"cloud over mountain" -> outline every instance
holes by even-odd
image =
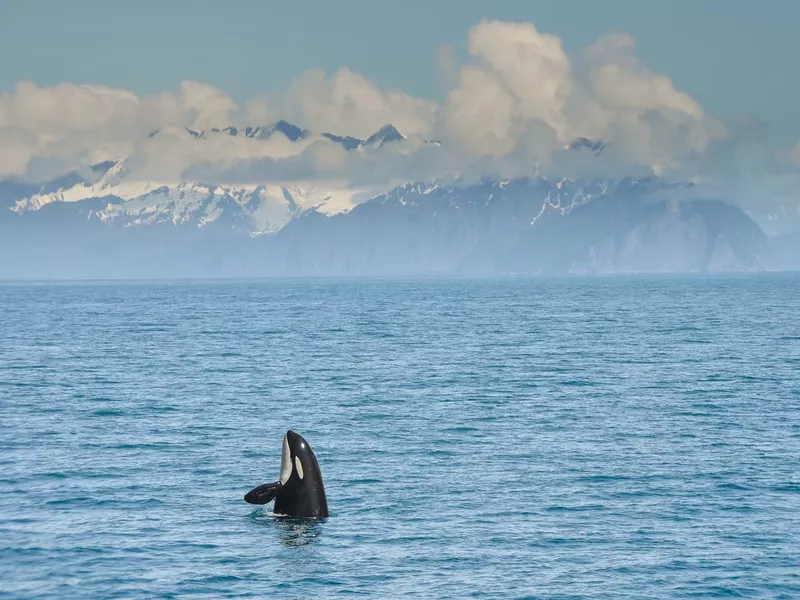
[[[539,31],[533,23],[482,21],[468,30],[468,59],[461,65],[455,64],[452,50],[445,48],[436,59],[451,88],[441,103],[382,88],[345,66],[330,75],[316,68],[302,73],[285,89],[255,97],[238,104],[226,92],[206,83],[185,81],[175,90],[145,96],[99,85],[65,83],[47,88],[24,82],[0,94],[0,178],[47,179],[110,158],[126,158],[131,176],[172,182],[209,171],[221,182],[324,177],[344,180],[417,179],[436,177],[524,176],[542,170],[577,176],[593,173],[680,172],[709,164],[706,157],[731,137],[731,131],[703,110],[697,100],[677,89],[666,75],[653,72],[637,58],[634,39],[624,33],[604,36],[582,52],[567,54],[559,37]],[[282,136],[208,135],[199,145],[192,132],[261,126],[285,118],[309,133],[293,140]],[[382,152],[348,152],[340,143],[357,145],[389,122],[408,137],[407,144]],[[583,154],[564,150],[578,138],[604,141],[602,156],[589,160]],[[344,135],[356,136],[337,144],[325,143]]]
[[[299,123],[313,131],[345,132],[355,136],[366,137],[389,122],[408,135],[423,135],[430,131],[436,117],[437,107],[433,102],[411,96],[399,90],[382,90],[363,76],[344,67],[328,77],[321,69],[311,69],[299,75],[286,90],[254,98],[248,101],[241,116],[243,123],[266,122],[283,118]]]

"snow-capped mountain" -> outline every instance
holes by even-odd
[[[563,179],[553,182],[539,178],[504,181],[484,181],[471,185],[406,184],[374,198],[344,214],[327,217],[312,211],[305,212],[268,241],[264,254],[272,257],[268,272],[276,274],[339,275],[410,275],[426,273],[499,274],[658,272],[704,272],[764,270],[772,265],[766,237],[757,225],[738,208],[713,200],[672,201],[665,198],[677,195],[685,185],[671,185],[658,178],[580,181]]]
[[[393,125],[386,125],[366,139],[362,139],[350,136],[341,136],[327,132],[322,134],[322,136],[342,146],[345,150],[352,151],[367,148],[378,148],[388,143],[407,139]]]
[[[88,218],[95,218],[105,223],[117,223],[126,226],[150,225],[158,223],[204,227],[216,222],[225,215],[226,221],[241,231],[253,235],[275,233],[299,212],[313,208],[329,215],[348,210],[360,200],[380,191],[354,187],[340,181],[296,183],[268,182],[246,185],[219,185],[212,182],[142,180],[131,173],[126,157],[118,160],[107,160],[90,166],[88,176],[74,173],[43,185],[35,191],[27,186],[9,194],[5,199],[14,213],[37,211],[52,203],[75,203],[91,200],[102,199],[106,205],[92,211]],[[263,141],[281,136],[294,143],[313,137],[311,132],[282,120],[265,127],[230,127],[205,131],[185,130],[185,134],[201,143],[216,136],[239,137]],[[323,133],[316,139],[340,145],[347,150],[378,149],[389,143],[403,141],[407,138],[391,125],[385,125],[366,139]],[[163,133],[158,130],[149,134],[150,139]]]
[[[608,179],[551,179],[541,176],[526,179],[407,183],[388,189],[357,187],[342,181],[285,182],[269,181],[257,184],[224,184],[195,180],[163,181],[141,180],[124,158],[104,161],[41,185],[9,181],[0,182],[0,269],[0,277],[149,277],[287,275],[359,275],[441,273],[533,273],[758,270],[772,267],[769,245],[761,229],[741,210],[716,200],[682,200],[692,184],[671,183],[660,177]],[[190,144],[237,138],[237,143],[334,144],[368,159],[388,145],[412,143],[389,124],[365,139],[327,133],[315,134],[281,120],[272,126],[179,131]],[[607,147],[603,143],[579,137],[567,150],[598,155]],[[8,257],[25,256],[21,263]]]
[[[299,141],[309,136],[310,132],[300,128],[284,120],[281,120],[269,126],[245,127],[239,128],[235,126],[230,126],[223,128],[213,128],[207,131],[199,131],[187,127],[185,130],[190,136],[196,139],[207,139],[211,136],[218,134],[223,134],[234,137],[242,136],[247,138],[264,140],[269,139],[276,134],[282,134],[291,141]],[[150,133],[148,137],[152,138],[158,136],[162,131],[156,130]]]
[[[103,207],[92,209],[87,218],[128,226],[138,226],[162,223],[178,226],[193,225],[202,228],[214,223],[225,215],[238,231],[252,235],[275,233],[299,212],[310,208],[335,213],[349,208],[358,191],[332,183],[323,187],[316,184],[305,186],[291,184],[233,185],[216,185],[198,182],[168,183],[164,182],[131,180],[126,176],[125,161],[111,163],[99,179],[92,181],[69,179],[63,187],[46,186],[40,192],[14,200],[11,210],[19,214],[39,210],[53,203],[80,203],[91,200],[101,200]]]
[[[148,225],[163,223],[204,227],[216,222],[227,212],[228,221],[233,222],[238,229],[251,235],[275,233],[300,211],[311,208],[331,214],[349,210],[359,198],[370,194],[369,190],[354,187],[339,181],[296,183],[266,182],[262,184],[238,185],[222,185],[200,181],[171,181],[143,180],[131,174],[126,157],[118,160],[107,160],[90,166],[88,175],[73,173],[35,189],[30,186],[16,186],[3,198],[13,212],[20,213],[39,210],[52,203],[75,203],[102,198],[106,206],[92,211],[88,218],[96,218],[105,223],[120,223],[126,226]],[[267,127],[224,128],[205,131],[186,130],[186,134],[200,143],[218,135],[264,140],[282,136],[294,143],[310,138],[311,133],[283,120]],[[388,143],[407,139],[391,125],[386,125],[365,140],[325,133],[317,137],[330,143],[340,144],[346,149],[379,148]],[[154,130],[149,137],[154,137],[164,132]]]
[[[289,140],[294,142],[304,139],[310,135],[309,131],[296,126],[284,120],[281,120],[271,125],[263,127],[246,127],[238,128],[234,126],[229,126],[225,128],[213,128],[208,131],[199,131],[188,128],[185,129],[193,138],[206,139],[215,134],[224,134],[233,137],[241,136],[252,139],[269,139],[276,134],[282,134]],[[151,137],[158,135],[160,131],[155,131],[150,134]]]
[[[362,146],[365,147],[380,147],[387,143],[405,140],[407,138],[399,132],[394,126],[387,124],[363,141]]]
[[[202,131],[186,128],[186,132],[194,139],[209,139],[216,135],[223,135],[261,140],[273,139],[277,135],[281,134],[291,142],[297,142],[315,136],[309,130],[301,128],[284,120],[280,120],[272,125],[263,127],[242,127],[230,126],[223,128],[213,128],[207,131]],[[346,150],[351,151],[366,148],[377,148],[391,142],[406,140],[406,136],[402,135],[392,124],[386,124],[367,138],[363,139],[347,135],[340,135],[329,132],[321,132],[320,137],[338,144]],[[157,130],[148,134],[151,138],[159,135],[161,131]]]

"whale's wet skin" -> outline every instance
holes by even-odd
[[[0,284],[0,598],[524,598],[800,598],[800,329],[798,276],[769,275],[756,277],[661,277],[460,281],[295,281],[167,283]],[[282,480],[281,444],[290,427],[310,442],[323,472],[329,519],[276,517],[274,504],[249,505],[241,498],[251,487]]]
[[[276,515],[299,518],[324,519],[328,517],[328,507],[320,468],[316,457],[310,445],[302,436],[290,430],[284,436],[282,447],[280,475],[278,481],[258,486],[246,494],[244,500],[251,504],[263,505],[275,500],[274,511]]]

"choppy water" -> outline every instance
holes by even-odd
[[[800,276],[453,281],[296,281],[197,283],[2,284],[0,291],[0,593],[5,597],[430,597],[800,597]],[[278,477],[281,436],[291,426],[312,442],[323,469],[332,518],[311,527],[276,519],[241,501],[247,489]]]

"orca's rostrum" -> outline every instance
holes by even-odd
[[[275,500],[273,513],[298,518],[311,518],[322,519],[328,517],[328,507],[321,473],[318,462],[310,444],[300,435],[289,429],[283,438],[280,475],[277,482],[260,485],[246,494],[244,498],[247,503],[262,505]]]

